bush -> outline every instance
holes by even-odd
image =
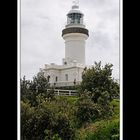
[[[75,135],[75,131],[70,118],[69,117],[66,113],[59,113],[57,117],[55,128],[55,132],[58,133],[61,138],[61,140],[74,140]]]
[[[77,107],[75,114],[77,120],[78,126],[80,126],[87,123],[91,122],[95,119],[99,117],[100,114],[98,105],[94,103],[93,104],[93,100],[92,102],[91,99],[86,96],[83,95],[83,97],[80,97],[78,100],[76,104],[76,109]]]
[[[113,112],[115,115],[119,115],[120,105],[120,101],[118,99],[114,99],[110,104],[110,105],[112,108]]]
[[[54,134],[50,139],[50,134],[51,132],[50,131],[46,129],[44,132],[46,136],[45,136],[44,140],[50,140],[48,139],[55,140],[62,140],[59,135],[60,134]]]
[[[109,121],[105,123],[98,128],[95,132],[96,133],[91,133],[87,134],[87,138],[86,136],[85,140],[119,140],[119,121],[113,121],[109,122]]]
[[[45,135],[44,131],[47,129],[52,132],[52,128],[53,128],[55,124],[55,120],[53,112],[49,111],[51,110],[45,109],[46,110],[42,109],[38,109],[32,116],[27,123],[28,125],[26,136],[26,138],[30,140],[31,139],[35,139],[40,140],[44,139]]]

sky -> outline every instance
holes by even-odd
[[[38,73],[40,68],[44,68],[45,64],[55,63],[60,65],[62,64],[62,60],[65,56],[64,51],[65,53],[65,46],[64,41],[62,37],[62,31],[65,27],[67,19],[66,14],[70,11],[73,4],[73,0],[21,0],[21,24],[20,22],[21,30],[21,43],[20,50],[21,54],[20,57],[21,73],[20,71],[21,79],[25,75],[27,79],[32,79],[34,75]],[[119,43],[119,0],[79,0],[79,8],[84,14],[84,20],[86,27],[89,31],[89,37],[86,41],[86,65],[93,65],[95,61],[97,62],[101,61],[103,66],[107,63],[113,64],[113,76],[115,79],[119,79],[119,60],[120,56],[119,52],[120,48]]]

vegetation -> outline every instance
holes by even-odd
[[[72,89],[76,88],[79,92],[79,96],[73,96],[69,97],[63,96],[55,96],[54,89],[48,91],[47,89],[50,89],[49,84],[47,80],[43,75],[43,73],[39,73],[34,77],[32,81],[28,80],[24,77],[21,80],[21,139],[24,140],[119,140],[119,85],[114,80],[111,76],[112,74],[112,64],[107,64],[103,67],[101,67],[101,62],[95,64],[92,68],[84,70],[82,77],[83,79],[81,84],[77,87],[72,87]]]
[[[76,140],[119,140],[119,121],[117,120],[107,120],[109,121],[101,120],[103,121],[98,121],[95,123],[90,125],[86,128],[83,128],[77,131],[77,136]]]

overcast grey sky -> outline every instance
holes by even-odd
[[[21,0],[21,78],[24,74],[28,80],[30,79],[39,72],[39,68],[43,68],[45,64],[53,63],[60,64],[62,63],[62,59],[65,55],[64,54],[65,50],[64,41],[61,36],[62,33],[62,29],[64,29],[66,22],[66,15],[71,8],[73,0]],[[84,14],[84,19],[86,27],[89,31],[89,37],[86,42],[86,65],[92,65],[96,60],[97,62],[102,61],[103,65],[107,63],[113,63],[113,77],[119,79],[119,18],[119,0],[79,0],[79,5],[80,9]]]

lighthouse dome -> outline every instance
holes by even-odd
[[[79,10],[79,6],[75,5],[73,5],[71,10],[69,11],[67,15],[70,14],[74,13],[78,13],[82,15],[85,15]]]

